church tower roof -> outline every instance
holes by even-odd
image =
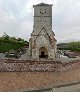
[[[34,5],[33,4],[33,8],[35,6],[52,6],[52,4],[48,4],[41,2],[43,3],[41,3]]]

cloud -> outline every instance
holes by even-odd
[[[80,1],[78,0],[69,0],[63,1],[65,0],[61,0],[57,2],[54,7],[54,11],[53,15],[54,13],[53,18],[54,16],[53,21],[54,25],[52,26],[54,26],[54,30],[58,40],[59,41],[63,39],[66,39],[64,40],[69,39],[80,39],[80,34],[79,29],[80,31],[80,25],[79,27],[80,23],[80,17],[79,19],[80,11]]]
[[[0,0],[0,36],[2,36],[5,31],[8,35],[17,37],[21,37],[27,40],[30,38],[30,33],[32,32],[33,28],[33,5],[39,3],[43,2],[42,1],[42,0]],[[53,0],[55,1],[51,0],[43,0],[44,3],[54,4],[53,5],[53,31],[55,32],[57,40],[60,41],[68,39],[80,39],[80,31],[79,33],[80,27],[80,0]]]

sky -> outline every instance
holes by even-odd
[[[80,40],[80,0],[0,0],[0,35],[1,37],[4,33],[4,32],[10,36],[13,37],[13,36],[18,38],[19,37],[20,37],[28,41],[30,37],[30,35],[33,30],[33,5],[37,4],[42,2],[50,4],[53,4],[53,13],[52,17],[54,18],[52,20],[53,24],[52,22],[53,27],[52,30],[53,30],[55,34],[55,38],[57,39],[57,42],[65,42],[73,40],[73,41],[78,40]]]

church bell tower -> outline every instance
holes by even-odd
[[[29,42],[29,46],[30,54],[32,57],[33,58],[38,58],[36,59],[43,58],[48,58],[50,59],[55,58],[56,52],[56,39],[54,37],[55,35],[53,31],[52,30],[52,4],[51,4],[39,3],[41,4],[33,5],[34,11],[34,19],[33,28],[33,32],[31,33],[31,37]]]

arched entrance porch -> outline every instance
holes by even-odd
[[[39,50],[39,58],[48,58],[48,51],[45,47],[41,47]]]

